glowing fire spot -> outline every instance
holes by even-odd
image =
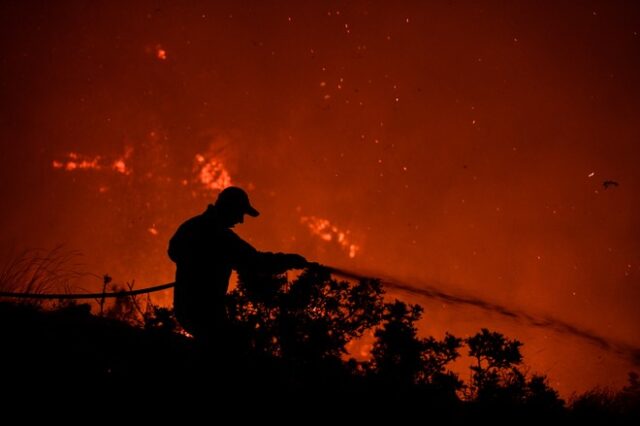
[[[119,158],[115,160],[112,164],[112,169],[120,173],[127,175],[131,174],[131,170],[127,166],[125,162],[131,158],[133,151],[133,147],[126,145],[124,155]]]
[[[74,152],[67,153],[65,160],[52,160],[52,167],[55,169],[59,169],[67,171],[88,170],[94,170],[98,171],[103,170],[113,170],[119,173],[127,175],[131,173],[131,170],[127,168],[126,161],[131,155],[133,150],[129,147],[127,147],[123,156],[114,161],[110,161],[99,155],[93,156],[94,157]]]
[[[158,231],[155,227],[151,226],[153,227],[148,228],[148,231],[151,235],[156,236],[160,233]]]
[[[161,47],[162,46],[157,46],[156,51],[156,57],[161,60],[166,60],[167,58],[167,54],[166,50]]]
[[[347,252],[350,258],[354,258],[360,250],[359,246],[351,242],[349,236],[350,232],[349,230],[343,231],[331,223],[329,220],[313,216],[304,216],[300,218],[302,224],[306,224],[311,233],[317,236],[323,240],[329,242],[333,241],[339,245],[341,249]]]
[[[371,356],[371,351],[373,348],[373,346],[369,344],[364,344],[360,349],[360,356],[363,358],[367,358]]]
[[[203,155],[197,153],[195,157],[194,171],[196,175],[196,180],[210,190],[215,191],[219,191],[227,187],[232,185],[231,178],[223,163],[215,158],[207,158]]]
[[[67,171],[80,170],[87,170],[91,169],[96,170],[100,170],[102,167],[100,163],[101,159],[101,156],[89,157],[72,152],[67,155],[67,159],[62,161],[53,160],[52,164],[53,168],[58,169],[62,169]]]
[[[118,159],[113,163],[112,167],[115,171],[123,174],[127,174],[127,169],[124,160],[120,159]]]

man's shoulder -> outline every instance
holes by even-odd
[[[211,227],[207,219],[204,214],[199,214],[188,219],[181,224],[179,226],[175,234],[185,236],[195,234],[211,233],[208,231]]]
[[[203,216],[201,215],[197,215],[195,216],[190,218],[183,222],[179,227],[179,229],[191,229],[191,228],[203,226],[204,224]]]

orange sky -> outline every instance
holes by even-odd
[[[239,233],[260,249],[299,252],[313,260],[467,294],[529,312],[547,314],[630,345],[639,346],[640,202],[639,140],[640,8],[628,2],[572,2],[562,5],[543,2],[331,2],[318,5],[281,2],[81,2],[66,1],[63,5],[40,2],[3,2],[0,6],[1,180],[0,247],[4,251],[59,245],[82,251],[86,270],[100,274],[107,272],[120,282],[135,279],[139,286],[171,281],[174,267],[165,255],[167,241],[179,223],[202,210],[214,199],[220,185],[231,183],[246,187],[262,215],[239,228]],[[446,329],[462,336],[487,326],[525,341],[525,358],[535,371],[546,373],[563,394],[600,384],[622,384],[631,363],[576,339],[541,329],[534,329],[477,309],[415,299],[426,306],[423,332],[441,335]],[[618,187],[603,188],[604,180],[618,181]]]

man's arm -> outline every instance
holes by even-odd
[[[234,261],[233,267],[237,270],[247,270],[261,273],[276,274],[284,272],[289,269],[296,269],[305,267],[307,263],[306,259],[302,256],[295,254],[264,252],[259,251],[236,235],[235,233],[231,232],[230,245],[232,250]]]

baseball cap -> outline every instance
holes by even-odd
[[[232,186],[226,188],[220,192],[216,201],[216,206],[219,206],[223,208],[235,209],[239,209],[244,213],[256,218],[260,213],[250,204],[248,195],[242,188]]]

